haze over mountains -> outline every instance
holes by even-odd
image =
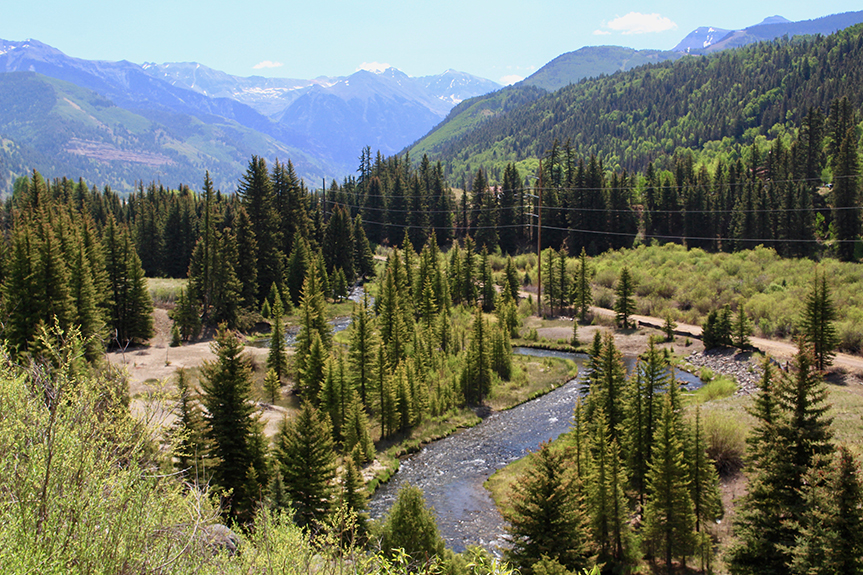
[[[233,76],[195,63],[136,64],[126,61],[115,62],[80,60],[36,40],[17,42],[0,40],[0,192],[8,192],[14,179],[35,169],[50,177],[66,175],[122,191],[134,188],[136,181],[158,180],[173,187],[182,182],[197,189],[206,169],[223,191],[233,190],[251,155],[292,161],[298,175],[315,187],[325,178],[341,178],[356,171],[359,152],[365,146],[389,156],[424,138],[437,125],[438,136],[454,106],[469,107],[502,86],[494,82],[452,70],[433,76],[413,78],[396,69],[360,70],[347,77],[298,79]],[[510,106],[587,78],[696,54],[703,54],[792,34],[824,34],[863,21],[863,11],[794,23],[777,16],[737,32],[707,27],[694,30],[672,50],[636,50],[614,46],[587,47],[558,56],[520,84],[537,91],[522,91],[518,97],[490,95]],[[487,109],[472,120],[475,124],[489,115]]]

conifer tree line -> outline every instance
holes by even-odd
[[[855,260],[855,248],[861,233],[858,114],[848,97],[833,101],[827,108],[809,107],[797,127],[791,127],[770,141],[762,140],[751,145],[725,144],[713,158],[678,147],[664,163],[672,168],[660,170],[650,161],[641,174],[607,167],[598,154],[580,158],[572,142],[554,140],[542,155],[540,178],[520,173],[515,164],[507,164],[495,184],[481,167],[466,183],[459,199],[444,181],[440,162],[433,166],[426,155],[415,169],[409,156],[382,159],[379,154],[372,165],[368,147],[361,153],[358,178],[347,178],[341,185],[333,181],[326,193],[328,206],[341,205],[362,217],[370,241],[400,245],[405,237],[420,246],[433,234],[441,245],[470,235],[479,247],[511,253],[534,248],[538,226],[536,199],[538,185],[542,185],[542,247],[566,248],[575,255],[584,247],[589,255],[651,241],[679,243],[712,251],[733,251],[765,245],[788,257],[812,257],[827,252],[846,261]],[[831,189],[822,188],[825,179],[831,181]]]
[[[667,567],[689,561],[703,571],[709,567],[713,552],[712,526],[723,516],[717,471],[706,453],[705,434],[699,412],[692,417],[686,416],[680,391],[667,355],[651,341],[629,377],[610,333],[603,338],[598,332],[590,347],[588,394],[576,403],[572,431],[554,444],[542,444],[514,485],[511,510],[504,512],[513,546],[507,556],[524,574],[546,572],[544,562],[551,559],[572,572],[594,564],[603,565],[603,572],[625,572],[643,557]]]
[[[3,337],[11,347],[21,353],[31,351],[34,339],[42,327],[57,328],[65,333],[76,327],[83,338],[87,358],[94,360],[109,346],[126,347],[129,343],[147,341],[153,332],[152,305],[141,261],[138,256],[132,230],[113,215],[120,202],[109,190],[102,194],[89,190],[83,182],[73,184],[67,180],[47,182],[35,170],[31,177],[17,181],[16,191],[3,208],[3,237],[0,241],[0,279],[2,290]]]

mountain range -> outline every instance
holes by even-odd
[[[15,178],[36,169],[50,177],[68,175],[124,191],[133,188],[137,181],[161,181],[170,187],[182,183],[198,187],[206,169],[221,190],[232,191],[254,153],[268,159],[292,160],[297,174],[316,187],[325,178],[341,178],[356,171],[360,150],[367,145],[387,156],[408,149],[417,157],[499,115],[584,79],[630,70],[639,66],[715,52],[763,40],[799,34],[825,34],[863,21],[863,10],[802,22],[790,22],[778,15],[739,31],[707,27],[695,29],[672,50],[637,50],[614,46],[586,47],[555,58],[519,84],[505,89],[491,81],[450,69],[437,76],[411,77],[394,68],[374,71],[360,70],[347,77],[320,77],[313,80],[233,76],[195,63],[144,63],[93,61],[74,58],[36,40],[0,42],[0,192],[8,192]]]
[[[299,176],[313,183],[355,172],[361,147],[369,145],[389,156],[428,132],[459,101],[500,88],[500,84],[453,70],[434,76],[412,78],[392,67],[377,73],[361,70],[347,77],[304,80],[235,77],[194,63],[138,65],[130,62],[89,61],[71,57],[37,40],[14,42],[0,40],[0,88],[9,107],[23,94],[37,93],[59,105],[42,108],[40,117],[18,115],[0,124],[0,189],[8,190],[12,179],[35,168],[47,175],[66,174],[104,180],[118,190],[131,189],[135,180],[161,180],[167,184],[197,184],[207,168],[225,191],[233,189],[252,154],[292,161]],[[131,179],[120,175],[133,173],[122,162],[139,163],[140,175]],[[66,113],[70,104],[91,112],[86,116]],[[102,117],[112,105],[126,113],[111,112],[114,121]],[[147,154],[156,154],[161,161],[136,162]],[[150,133],[145,145],[141,128]],[[138,154],[120,153],[136,147]],[[99,101],[101,105],[95,110],[89,103]],[[181,176],[181,181],[164,179]]]

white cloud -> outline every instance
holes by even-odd
[[[606,24],[605,27],[625,35],[662,32],[676,29],[678,25],[668,18],[656,13],[648,14],[644,14],[637,12],[631,12],[625,15],[617,17]]]
[[[358,66],[357,70],[364,70],[375,73],[383,73],[386,69],[391,67],[389,63],[369,62],[364,62]]]
[[[517,75],[507,75],[500,78],[499,82],[504,85],[510,85],[522,81],[524,77]]]
[[[276,68],[284,66],[282,63],[265,60],[253,66],[253,69],[257,69]]]
[[[610,31],[597,29],[592,34],[596,36],[610,35],[612,34]]]

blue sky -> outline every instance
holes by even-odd
[[[146,2],[35,0],[5,3],[0,18],[0,38],[8,40],[38,39],[72,56],[88,59],[127,60],[138,63],[193,61],[239,76],[257,75],[294,78],[347,75],[362,67],[390,64],[413,76],[432,75],[451,68],[505,83],[525,77],[555,57],[587,45],[611,44],[636,48],[669,49],[698,25],[732,29],[753,25],[775,14],[794,21],[861,9],[859,0],[783,1],[732,0],[700,2],[674,0],[649,2],[554,0],[477,2],[470,0],[365,0],[353,2],[338,0],[249,0],[223,3],[218,0],[150,0]]]

